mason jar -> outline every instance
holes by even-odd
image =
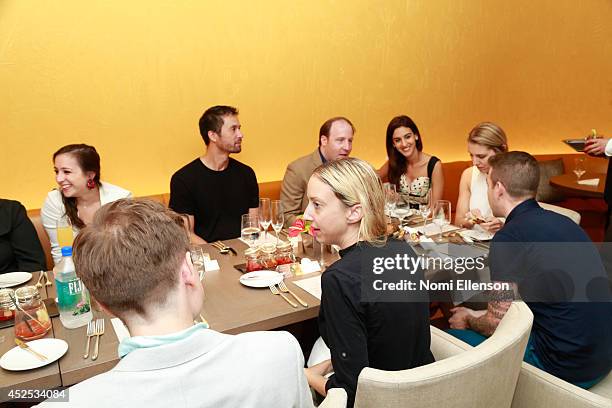
[[[15,290],[15,297],[17,304],[17,308],[15,312],[15,336],[23,340],[31,340],[40,338],[45,336],[51,328],[51,322],[45,305],[42,301],[38,289],[34,286],[26,286]]]

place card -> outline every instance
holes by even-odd
[[[205,271],[208,272],[216,271],[220,269],[219,265],[217,260],[212,260],[208,259],[210,260],[205,260],[204,265]]]
[[[294,280],[293,283],[312,295],[313,296],[320,300],[322,292],[321,285],[321,275],[316,276],[299,280]]]
[[[600,179],[598,178],[592,178],[594,179],[589,179],[579,180],[577,183],[581,185],[594,186],[598,186],[600,181]]]
[[[321,270],[321,265],[316,261],[311,260],[308,258],[302,258],[300,262],[301,270],[302,274],[306,274],[316,272],[320,272]]]

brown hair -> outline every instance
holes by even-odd
[[[357,158],[344,158],[334,161],[329,161],[314,170],[313,175],[329,186],[337,198],[348,207],[358,204],[362,207],[363,218],[361,220],[359,230],[359,239],[377,245],[383,244],[386,240],[386,219],[384,213],[384,195],[381,181],[370,164]]]
[[[93,179],[94,182],[99,188],[101,184],[100,179],[100,157],[94,146],[83,144],[70,144],[61,148],[53,154],[53,161],[55,161],[56,157],[63,154],[69,154],[75,158],[82,172],[95,172]],[[77,201],[77,197],[65,197],[60,188],[60,192],[65,209],[65,214],[69,217],[71,224],[79,229],[85,227],[84,223],[78,216]]]
[[[423,144],[421,135],[417,126],[411,118],[405,115],[401,115],[393,118],[389,123],[386,132],[386,149],[389,161],[389,165],[388,180],[398,188],[401,175],[405,173],[407,168],[407,160],[395,147],[393,141],[393,134],[396,129],[402,127],[409,128],[416,137],[415,145],[418,151],[423,151]]]
[[[77,273],[94,298],[119,317],[125,314],[135,313],[146,317],[147,306],[165,304],[168,293],[176,287],[178,280],[178,269],[189,248],[189,240],[181,217],[161,204],[150,200],[121,199],[102,206],[97,212],[91,225],[84,228],[75,239],[73,255]]]
[[[223,117],[227,116],[238,115],[239,113],[237,108],[230,106],[225,106],[222,105],[218,106],[214,106],[206,110],[199,121],[199,125],[200,133],[207,147],[210,143],[210,139],[208,135],[208,131],[212,131],[220,135],[224,121]]]
[[[350,120],[346,117],[338,116],[339,117],[334,117],[324,122],[320,129],[319,134],[319,146],[321,146],[321,137],[324,136],[329,137],[330,132],[332,127],[335,122],[339,121],[343,121],[347,123],[351,128],[353,133],[355,133],[356,129]]]
[[[501,182],[510,196],[515,199],[528,198],[533,198],[536,196],[538,187],[540,170],[536,159],[528,153],[520,151],[510,151],[512,152],[501,153],[491,157],[489,160],[491,182],[495,183]]]
[[[470,132],[467,140],[469,142],[488,147],[497,153],[508,152],[508,147],[507,138],[503,129],[497,125],[491,122],[482,122],[475,126]]]

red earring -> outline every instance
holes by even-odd
[[[91,190],[95,188],[96,184],[93,179],[88,179],[87,184],[86,183],[87,187],[87,188]]]

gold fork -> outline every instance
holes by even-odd
[[[274,295],[279,295],[283,297],[292,307],[297,308],[298,306],[297,304],[292,301],[277,289],[275,285],[270,285],[269,287],[271,291]]]
[[[31,353],[36,356],[36,357],[42,361],[45,361],[49,359],[44,355],[34,350],[21,340],[17,338],[15,338],[15,342],[20,348],[25,350]]]
[[[96,322],[94,335],[96,335],[96,341],[93,354],[92,356],[92,360],[96,360],[98,358],[99,344],[100,336],[103,335],[105,330],[104,325],[104,319],[97,319]]]
[[[278,285],[279,288],[281,292],[290,294],[304,307],[308,307],[308,304],[295,294],[295,293],[288,289],[288,288],[282,280]]]
[[[225,254],[229,253],[229,249],[224,247],[223,245],[218,242],[214,242],[210,244],[217,249],[221,254]]]

